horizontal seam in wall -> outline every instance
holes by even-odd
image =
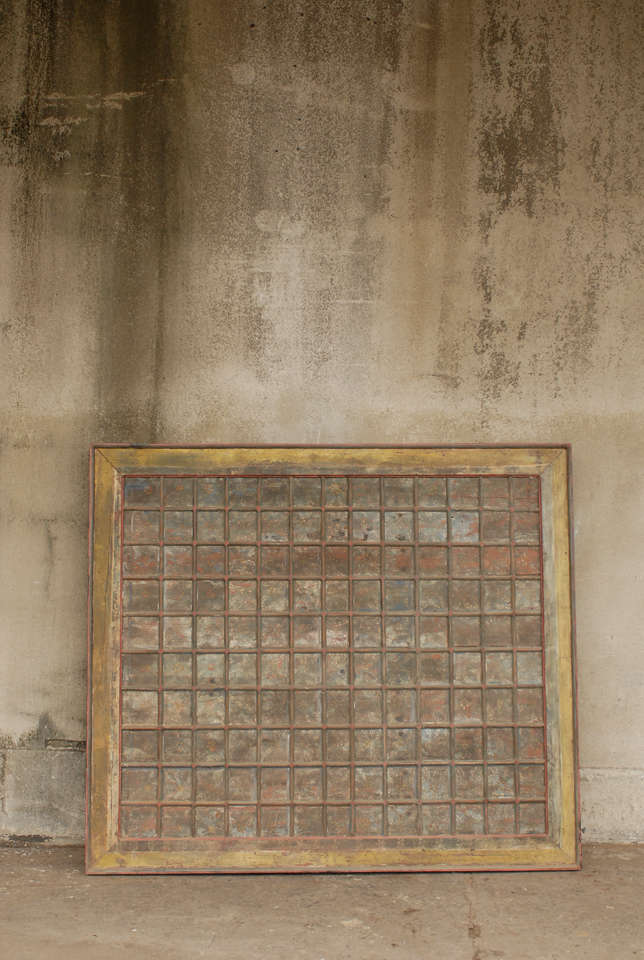
[[[644,768],[629,768],[607,767],[582,767],[580,770],[580,776],[598,774],[605,774],[611,776],[627,776],[644,777]]]

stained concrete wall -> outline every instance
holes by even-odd
[[[574,455],[582,788],[586,837],[644,839],[643,417],[641,128],[644,7],[639,0],[124,0],[4,0],[0,54],[0,344],[0,552],[0,718],[2,773],[0,833],[81,836],[85,682],[87,449],[90,441],[346,442],[571,441]]]

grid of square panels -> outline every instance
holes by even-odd
[[[547,824],[542,629],[541,545],[539,483],[534,477],[128,477],[123,480],[120,833],[123,837],[188,836],[437,836],[544,834]]]

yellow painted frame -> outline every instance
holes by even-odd
[[[200,446],[186,447],[119,445],[95,445],[91,451],[88,742],[86,868],[90,874],[411,871],[579,869],[581,856],[578,820],[578,806],[570,501],[570,448],[566,446],[347,446],[309,447]],[[547,661],[548,740],[551,824],[548,837],[452,839],[378,840],[371,845],[363,839],[295,840],[286,845],[281,838],[196,838],[129,841],[118,838],[119,617],[120,479],[123,474],[239,474],[333,473],[480,474],[538,475],[541,479],[544,533],[544,578]]]

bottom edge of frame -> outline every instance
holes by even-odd
[[[250,876],[283,874],[288,875],[327,874],[331,875],[350,874],[411,873],[474,873],[539,872],[573,872],[582,870],[581,855],[573,861],[542,863],[536,864],[527,862],[511,864],[497,864],[465,863],[454,865],[449,863],[380,865],[372,864],[365,866],[356,865],[337,867],[318,865],[261,866],[256,868],[245,866],[235,867],[231,866],[219,867],[212,865],[201,867],[156,866],[152,867],[144,866],[112,865],[103,867],[99,864],[88,863],[85,868],[85,874],[89,876],[111,876],[126,875],[135,876],[172,875],[246,875]]]

